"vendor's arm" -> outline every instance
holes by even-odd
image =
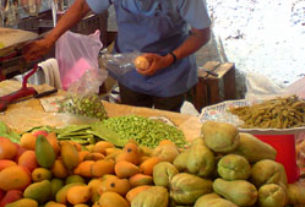
[[[31,61],[29,60],[34,60],[48,53],[59,37],[69,29],[80,21],[90,10],[88,5],[85,0],[76,0],[75,2],[66,13],[66,14],[61,17],[57,24],[55,28],[50,31],[43,39],[36,41],[24,48],[24,55],[26,60]]]
[[[24,49],[24,55],[27,61],[34,60],[48,53],[51,48],[62,34],[63,34],[69,29],[75,25],[84,18],[91,9],[94,11],[98,8],[102,11],[106,10],[109,6],[109,3],[102,3],[107,1],[103,1],[98,4],[96,0],[76,0],[66,13],[67,14],[63,15],[57,23],[56,27],[49,32],[43,39],[36,41],[29,45]],[[93,4],[96,4],[93,9]]]
[[[198,50],[205,44],[209,41],[210,37],[210,26],[211,22],[207,12],[205,0],[191,0],[193,1],[185,0],[177,0],[178,4],[177,9],[184,20],[191,25],[191,32],[188,38],[179,46],[172,52],[176,57],[176,61],[185,58],[185,57],[194,53]],[[146,58],[152,63],[149,68],[145,70],[138,70],[138,72],[144,75],[153,75],[157,71],[165,68],[173,64],[174,60],[173,55],[169,54],[162,56],[155,54],[145,54]]]

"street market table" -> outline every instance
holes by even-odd
[[[19,132],[25,131],[37,126],[47,125],[55,127],[62,127],[71,124],[83,123],[85,120],[72,118],[71,116],[65,114],[45,112],[40,100],[35,98],[31,98],[26,100],[10,105],[4,113],[0,113],[0,121],[4,121],[10,128]],[[199,118],[194,116],[154,109],[116,104],[104,101],[103,103],[109,117],[124,116],[133,114],[148,117],[165,117],[174,123],[177,127],[183,131],[187,141],[189,141],[200,136],[200,132],[201,124]],[[0,97],[6,94],[17,90],[22,84],[16,81],[7,80],[7,81],[0,82]],[[37,86],[32,86],[39,92],[46,91],[52,89],[47,85],[41,85]],[[59,92],[48,97],[62,96],[65,95],[65,91],[59,91]],[[40,99],[47,99],[47,97]]]

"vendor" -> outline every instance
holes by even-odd
[[[91,10],[96,13],[100,13],[108,9],[112,3],[115,7],[118,30],[118,35],[115,44],[115,52],[120,53],[126,53],[136,51],[142,52],[149,61],[149,66],[145,69],[138,69],[127,73],[123,76],[118,76],[115,74],[110,74],[119,82],[121,102],[125,104],[137,106],[152,107],[165,110],[175,111],[179,111],[184,101],[185,93],[191,89],[197,82],[197,69],[195,56],[193,54],[209,40],[210,36],[210,26],[211,22],[207,12],[205,0],[76,0],[66,13],[59,21],[56,27],[47,34],[44,39],[38,40],[27,47],[25,51],[25,56],[27,60],[33,60],[47,53],[61,35],[70,28],[79,22]]]

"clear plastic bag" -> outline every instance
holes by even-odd
[[[80,79],[84,75],[86,71],[92,69],[96,70],[99,68],[98,61],[98,55],[100,50],[103,46],[100,40],[100,32],[98,29],[96,32],[90,35],[84,35],[68,31],[57,41],[56,46],[56,58],[58,62],[63,89],[66,90],[69,88],[72,83]]]
[[[102,103],[100,98],[98,95],[99,89],[108,76],[108,72],[104,70],[88,70],[79,80],[71,84],[68,90],[68,95],[65,99],[60,101],[59,106],[59,112],[66,113],[79,116],[92,118],[96,118],[102,120],[107,118],[107,114]]]
[[[133,70],[134,70],[135,66],[134,65],[134,61],[137,57],[141,55],[141,53],[137,52],[133,52],[131,53],[110,54],[103,54],[101,57],[103,66],[108,70],[113,73],[117,75],[124,75],[124,74]]]

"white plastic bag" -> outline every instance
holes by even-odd
[[[253,73],[248,73],[246,77],[246,89],[247,87],[246,99],[251,100],[261,100],[275,98],[279,96],[283,96],[296,95],[300,98],[305,98],[305,77],[302,78],[293,83],[287,87],[282,87],[274,83],[268,78],[265,76],[259,74]]]
[[[294,94],[298,95],[298,97],[305,99],[305,77],[302,78],[296,81],[290,85],[286,88],[285,93],[290,94]]]
[[[63,89],[66,90],[69,88],[72,83],[80,79],[87,70],[98,70],[98,55],[100,50],[103,46],[100,40],[100,32],[98,29],[96,32],[90,35],[85,35],[74,33],[69,31],[62,35],[56,44],[56,58],[58,62]]]
[[[248,73],[246,76],[246,89],[247,87],[246,99],[251,100],[257,100],[257,99],[261,100],[274,98],[284,93],[284,88],[281,87],[272,82],[270,79],[263,75],[255,73]]]

